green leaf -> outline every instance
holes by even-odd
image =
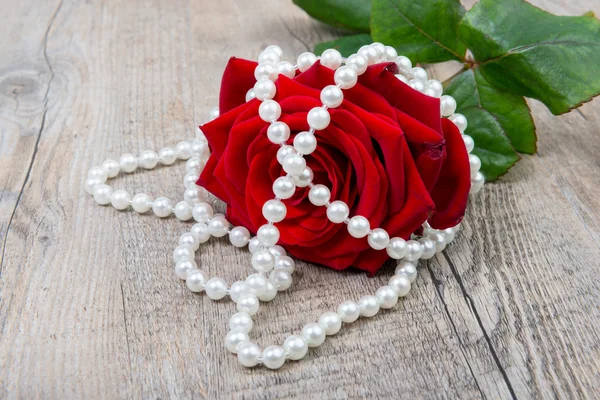
[[[463,60],[467,48],[458,39],[457,27],[464,13],[464,9],[460,4],[460,0],[373,0],[371,22],[371,34],[373,39],[396,48],[400,54],[407,56],[413,63],[420,62],[440,62],[454,59]]]
[[[474,71],[468,70],[454,79],[444,93],[450,95],[457,101],[457,111],[467,117],[468,123],[465,133],[474,138],[475,146],[473,153],[480,157],[482,164],[481,171],[489,182],[494,180],[508,171],[520,158],[517,154],[505,132],[500,121],[493,112],[504,110],[511,106],[507,98],[494,99],[496,93],[488,91],[488,86],[478,79]],[[525,104],[525,108],[529,111]]]
[[[305,11],[312,17],[330,25],[337,27],[345,28],[360,32],[370,32],[370,28],[371,0],[293,0],[294,3]]]
[[[359,34],[357,35],[346,36],[333,41],[324,42],[316,45],[314,50],[315,54],[319,55],[325,50],[330,48],[334,48],[338,50],[343,56],[347,57],[356,52],[362,46],[373,42],[372,38],[367,34]]]
[[[521,0],[482,0],[466,14],[459,27],[460,38],[473,53],[483,75],[488,82],[495,86],[523,96],[539,99],[555,114],[562,114],[582,104],[600,93],[600,74],[598,68],[600,64],[600,21],[590,16],[570,17],[552,15]]]

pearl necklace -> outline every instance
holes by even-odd
[[[376,43],[364,47],[346,59],[336,49],[327,49],[320,58],[309,52],[299,55],[296,65],[281,60],[282,50],[277,46],[269,46],[260,54],[255,72],[256,84],[246,95],[247,102],[255,98],[260,101],[259,116],[270,125],[266,133],[271,142],[281,145],[276,157],[287,175],[277,178],[273,184],[274,199],[265,202],[262,211],[267,223],[260,227],[253,239],[245,226],[232,227],[222,214],[215,214],[205,190],[194,184],[209,156],[208,144],[200,131],[195,140],[178,143],[175,149],[165,148],[158,153],[148,149],[137,156],[125,154],[118,161],[108,160],[89,171],[84,189],[101,205],[111,205],[120,211],[131,207],[139,214],[151,210],[162,219],[173,214],[182,221],[195,220],[196,224],[179,238],[179,245],[173,253],[176,274],[192,292],[205,292],[213,301],[228,297],[236,303],[237,312],[229,321],[230,332],[225,337],[225,347],[238,356],[239,362],[248,368],[260,364],[276,370],[287,360],[299,360],[305,356],[309,347],[319,347],[327,336],[337,334],[343,323],[352,323],[360,317],[373,317],[379,310],[394,307],[400,298],[408,294],[417,274],[416,264],[419,259],[429,259],[443,250],[454,238],[459,226],[439,231],[424,223],[421,238],[406,241],[398,237],[393,238],[382,228],[371,229],[368,219],[359,215],[349,218],[349,207],[344,201],[332,200],[330,191],[325,185],[312,183],[313,175],[303,156],[313,153],[317,146],[316,132],[324,129],[331,123],[328,109],[338,107],[343,101],[343,90],[352,88],[370,64],[393,61],[397,64],[400,72],[396,77],[416,90],[440,99],[441,115],[452,121],[459,128],[469,154],[474,148],[472,137],[463,134],[468,122],[463,115],[455,113],[456,103],[452,97],[443,94],[440,81],[428,79],[426,71],[419,67],[413,67],[409,59],[398,55],[392,47]],[[318,321],[305,325],[300,334],[287,336],[282,346],[272,345],[262,349],[250,341],[249,334],[253,326],[252,316],[258,312],[261,302],[271,301],[278,293],[291,287],[295,263],[277,243],[281,235],[275,224],[285,219],[287,208],[280,200],[292,198],[297,187],[309,187],[308,200],[316,206],[327,207],[326,217],[333,223],[345,223],[350,235],[356,238],[366,237],[371,248],[386,251],[391,258],[401,260],[388,284],[377,289],[375,295],[365,295],[356,302],[349,299],[340,304],[336,312],[324,312]],[[306,117],[310,130],[296,134],[292,146],[286,144],[290,136],[290,128],[279,120],[281,107],[273,98],[276,93],[275,79],[281,74],[293,79],[297,70],[304,72],[319,59],[322,65],[335,71],[333,85],[326,86],[319,95],[323,106],[312,108]],[[143,192],[132,197],[126,190],[113,191],[106,183],[107,179],[116,177],[120,171],[131,173],[139,167],[152,170],[159,164],[172,165],[177,159],[186,160],[187,173],[184,178],[184,199],[173,207],[170,199],[162,197],[153,200]],[[221,237],[228,235],[230,242],[237,247],[249,246],[252,266],[255,272],[229,286],[219,277],[208,278],[195,264],[195,251],[212,236]],[[477,193],[485,183],[480,171],[481,163],[476,155],[470,154],[471,178],[471,193]],[[211,120],[220,114],[215,107],[210,113]]]

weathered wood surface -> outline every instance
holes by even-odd
[[[0,398],[389,398],[592,398],[600,396],[600,178],[600,101],[596,100],[567,115],[555,118],[538,102],[531,102],[540,139],[538,155],[526,157],[497,183],[488,185],[470,206],[463,231],[449,249],[422,268],[413,293],[396,308],[371,319],[356,322],[299,362],[288,364],[278,372],[243,368],[221,345],[234,304],[218,303],[192,293],[173,275],[169,255],[186,225],[96,206],[82,188],[87,168],[120,153],[164,146],[191,135],[216,100],[221,70],[230,55],[252,58],[267,44],[277,43],[294,56],[339,33],[308,18],[288,0],[165,1],[4,1],[0,2],[0,253]],[[345,298],[357,298],[389,278],[389,269],[372,279],[354,272],[341,273],[301,263],[293,288],[262,309],[253,335],[260,344],[278,342]],[[233,280],[246,274],[247,252],[236,251],[223,240],[204,245],[200,261],[207,271]],[[183,166],[116,179],[115,186],[147,190],[151,195],[179,195]],[[558,14],[600,13],[597,1],[539,0],[535,4]],[[446,67],[435,67],[437,74],[448,74]]]

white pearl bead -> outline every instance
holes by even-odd
[[[204,291],[204,286],[206,282],[206,277],[204,273],[199,270],[195,269],[187,272],[186,275],[186,287],[193,292],[198,293]]]
[[[280,104],[273,100],[265,100],[260,104],[259,109],[259,115],[264,121],[269,122],[276,121],[281,115],[281,109]]]
[[[180,279],[186,279],[187,277],[187,273],[194,270],[197,270],[197,266],[195,262],[192,260],[187,258],[183,258],[176,263],[175,268],[175,272],[176,276]]]
[[[425,86],[426,90],[430,90],[432,94],[432,97],[438,97],[438,98],[442,95],[443,91],[443,87],[440,81],[433,79],[427,81]]]
[[[393,287],[397,292],[399,297],[403,297],[407,295],[410,291],[411,287],[411,283],[409,279],[406,275],[394,275],[389,281],[389,286]]]
[[[341,330],[342,321],[340,317],[337,313],[331,312],[326,312],[319,317],[318,323],[324,328],[326,335],[333,335],[339,332],[340,328]]]
[[[277,289],[275,285],[269,280],[267,282],[266,288],[264,292],[257,296],[260,301],[267,302],[272,300],[276,297],[277,293]]]
[[[275,64],[279,62],[280,61],[280,57],[277,52],[268,50],[262,51],[258,58],[258,63],[261,64]]]
[[[89,194],[93,195],[95,186],[99,185],[104,184],[106,180],[103,180],[99,178],[95,177],[91,178],[87,178],[84,185],[85,191]]]
[[[207,242],[210,238],[211,236],[206,223],[197,223],[192,226],[191,233],[195,234],[198,239],[199,243],[203,243]]]
[[[378,288],[375,294],[380,303],[380,307],[384,309],[388,309],[393,307],[397,304],[398,300],[398,294],[396,290],[390,286],[383,286]]]
[[[308,348],[308,344],[304,337],[296,335],[291,335],[286,338],[284,342],[283,347],[288,356],[289,360],[299,360],[303,358],[307,354]]]
[[[284,143],[289,139],[290,135],[290,129],[288,125],[282,122],[278,121],[273,123],[268,127],[267,132],[267,136],[269,140],[273,143],[277,144]]]
[[[267,79],[259,79],[254,86],[254,96],[258,99],[262,101],[269,100],[275,96],[276,92],[276,86],[271,80]],[[270,68],[274,68],[273,67],[269,65]]]
[[[215,214],[211,205],[205,202],[201,202],[193,206],[192,212],[192,216],[196,222],[205,222],[209,220]]]
[[[272,369],[278,369],[284,364],[285,360],[285,354],[284,350],[281,346],[275,345],[271,345],[264,349],[262,353],[262,359],[263,363],[267,368]]]
[[[204,167],[204,162],[197,156],[195,156],[186,161],[186,171],[188,171],[188,173],[195,173],[197,177],[199,173]]]
[[[368,242],[371,247],[376,250],[381,250],[385,248],[388,244],[390,240],[389,235],[385,230],[380,228],[376,228],[369,234],[368,238]]]
[[[363,74],[366,70],[368,66],[368,60],[363,56],[358,54],[354,54],[347,58],[346,65],[347,66],[354,68],[358,75],[359,75]]]
[[[368,45],[364,45],[366,46],[363,46],[359,49],[358,54],[366,59],[368,65],[372,65],[377,63],[379,58],[379,52],[374,48]]]
[[[250,253],[253,254],[262,249],[262,244],[261,246],[260,242],[257,237],[253,237],[249,242],[248,246],[249,248]]]
[[[440,232],[444,235],[447,244],[448,244],[454,240],[457,230],[454,228],[447,228]]]
[[[224,340],[226,348],[232,353],[236,355],[238,351],[237,346],[242,343],[249,342],[249,338],[246,332],[239,331],[229,331]]]
[[[286,256],[287,254],[285,250],[282,246],[278,245],[275,245],[268,248],[268,249],[271,253],[276,259],[283,256]]]
[[[254,88],[250,88],[246,93],[245,97],[245,101],[247,102],[255,98],[256,98],[254,91]]]
[[[337,69],[334,75],[334,82],[338,85],[343,89],[349,89],[355,86],[357,82],[358,76],[357,72],[353,67],[344,66]]]
[[[155,168],[158,163],[158,157],[157,153],[151,150],[145,150],[140,154],[139,161],[140,166],[145,169],[151,169]]]
[[[190,147],[192,155],[199,157],[203,160],[209,157],[210,155],[210,150],[207,141],[204,139],[196,139],[191,142]],[[202,167],[203,169],[203,164]]]
[[[337,50],[333,49],[328,49],[323,52],[321,56],[320,61],[322,65],[333,70],[337,69],[341,66],[342,62],[342,57],[341,53]]]
[[[404,56],[398,56],[396,60],[396,64],[400,72],[405,75],[405,76],[409,74],[412,69],[412,65],[411,60]]]
[[[309,132],[305,131],[297,134],[294,139],[293,143],[294,147],[299,154],[306,155],[311,154],[316,149],[317,145],[317,141],[314,135]]]
[[[258,298],[254,294],[250,293],[242,293],[236,302],[236,309],[240,312],[245,312],[251,315],[255,315],[258,311],[260,306]]]
[[[309,52],[304,52],[298,57],[297,62],[298,68],[300,72],[304,72],[310,68],[317,60],[317,58],[313,53]]]
[[[297,152],[296,151],[293,146],[287,145],[283,145],[278,149],[276,157],[280,165],[281,164],[282,164],[286,156],[290,154],[294,154]]]
[[[362,216],[358,215],[351,218],[348,224],[347,228],[350,235],[356,238],[362,238],[368,235],[370,230],[370,223],[367,218]]]
[[[219,117],[220,114],[219,109],[218,107],[213,107],[209,112],[209,120],[211,121]]]
[[[479,192],[482,188],[485,182],[485,178],[483,174],[481,172],[477,172],[476,176],[471,181],[470,195],[471,194],[475,194]]]
[[[196,173],[192,172],[185,175],[183,181],[184,187],[188,188],[190,187],[194,187],[196,182],[198,178],[198,173]]]
[[[322,206],[329,202],[331,194],[329,189],[325,186],[321,184],[317,184],[310,189],[308,194],[309,200],[313,205],[318,206]]]
[[[303,327],[302,332],[302,336],[306,339],[308,343],[307,343],[309,347],[317,347],[321,345],[325,341],[326,335],[324,328],[320,324],[316,323],[308,323]]]
[[[159,197],[153,201],[152,205],[152,209],[155,215],[161,218],[167,217],[171,214],[173,207],[170,199],[163,197]]]
[[[245,342],[241,343],[237,346],[238,354],[238,360],[240,364],[246,367],[253,367],[257,365],[261,356],[261,350],[259,346],[253,343]]]
[[[299,154],[295,153],[291,153],[286,156],[283,161],[282,166],[283,170],[288,174],[294,176],[300,175],[306,167],[306,160]]]
[[[101,167],[92,167],[88,172],[87,177],[90,178],[99,178],[105,181],[106,181],[108,176],[105,170]]]
[[[425,85],[422,81],[415,79],[411,79],[410,81],[409,79],[408,85],[412,88],[420,92],[423,92],[425,89]]]
[[[277,63],[276,68],[277,73],[285,76],[288,78],[292,79],[296,76],[295,75],[296,72],[292,63],[287,61],[284,61]]]
[[[173,252],[173,259],[174,263],[177,263],[182,260],[186,259],[193,260],[195,256],[193,249],[189,246],[185,245],[181,245],[177,247],[176,247]]]
[[[171,165],[176,161],[177,157],[175,150],[169,147],[165,147],[160,150],[158,154],[158,159],[162,165]]]
[[[281,270],[288,272],[290,274],[294,273],[295,267],[295,263],[291,257],[284,255],[282,255],[276,258],[274,269]]]
[[[120,157],[119,161],[120,169],[126,173],[130,173],[136,170],[138,166],[138,161],[136,157],[132,154],[125,154]]]
[[[284,270],[280,269],[277,269],[270,272],[269,278],[275,286],[278,291],[284,291],[288,289],[292,284],[293,280],[291,274]]]
[[[327,216],[330,221],[334,223],[341,223],[345,221],[349,214],[349,209],[346,203],[338,200],[331,203],[327,208]]]
[[[208,229],[211,235],[215,237],[222,237],[228,234],[229,228],[229,223],[222,214],[216,214],[208,223]]]
[[[435,256],[436,251],[436,247],[434,242],[430,239],[426,237],[422,238],[417,241],[423,246],[423,253],[420,258],[425,260],[430,259],[434,256]]]
[[[94,186],[93,197],[97,204],[102,205],[106,205],[110,203],[112,194],[112,188],[105,184],[102,184]]]
[[[407,241],[407,253],[405,257],[404,258],[408,261],[416,261],[422,256],[423,252],[423,246],[418,242],[414,240],[411,240]]]
[[[120,171],[120,167],[118,162],[114,160],[110,159],[107,159],[109,160],[105,160],[102,164],[101,167],[104,171],[106,174],[107,178],[112,178],[116,176],[117,176]]]
[[[214,300],[218,300],[223,298],[227,293],[227,286],[226,282],[222,279],[218,277],[212,277],[205,285],[205,291],[208,297]]]
[[[184,195],[184,200],[193,207],[193,206],[201,201],[206,199],[206,195],[204,189],[195,185],[190,187],[189,187],[185,190]]]
[[[273,246],[279,241],[280,235],[279,229],[275,226],[271,224],[264,224],[259,228],[257,232],[257,236],[259,240],[263,246],[268,247]]]
[[[124,210],[128,208],[130,204],[131,199],[131,195],[125,190],[117,190],[112,193],[111,198],[111,203],[114,208],[118,210]]]
[[[406,255],[407,251],[407,244],[404,239],[397,237],[393,237],[390,241],[386,248],[386,251],[391,258],[396,259],[401,259]]]
[[[186,141],[182,141],[176,144],[175,151],[176,153],[178,158],[182,160],[186,160],[190,158],[192,156],[191,147],[190,143]],[[218,109],[217,112],[218,114]]]
[[[412,262],[406,261],[401,261],[397,266],[395,270],[395,274],[398,275],[403,275],[407,277],[412,284],[415,280],[416,280],[418,272],[416,266]]]
[[[464,132],[468,125],[467,120],[465,116],[459,113],[453,113],[448,119],[452,121],[457,127],[460,131],[461,133]]]
[[[253,321],[249,314],[244,312],[238,312],[231,317],[229,321],[229,327],[231,331],[240,331],[248,333],[252,330],[253,325]]]
[[[321,107],[315,107],[308,112],[307,119],[308,123],[310,127],[316,130],[322,130],[326,128],[330,123],[330,114],[325,108]]]
[[[245,282],[246,281],[237,281],[233,283],[229,289],[229,295],[232,301],[237,302],[238,299],[241,294],[247,292],[248,290],[247,286]]]
[[[333,85],[329,85],[324,88],[321,92],[320,97],[321,102],[326,106],[330,108],[335,108],[342,104],[344,98],[342,90],[337,86]]]
[[[412,78],[422,82],[424,84],[427,82],[428,78],[427,72],[422,68],[420,67],[415,67],[411,70],[410,74]]]
[[[430,232],[429,238],[434,241],[436,248],[436,253],[440,253],[441,252],[445,249],[446,245],[446,241],[445,237],[442,233],[435,231],[431,233]]]
[[[283,199],[287,199],[292,197],[295,193],[296,188],[292,178],[287,176],[283,176],[276,179],[273,184],[273,192],[276,197]]]
[[[395,48],[390,46],[385,46],[385,57],[386,61],[393,62],[395,62],[398,56],[398,54]]]
[[[406,84],[408,84],[408,80],[404,75],[398,74],[394,76],[396,77],[396,78]]]
[[[174,213],[177,219],[181,220],[182,221],[187,221],[191,219],[192,217],[192,208],[186,201],[182,201],[177,203],[174,209]]]
[[[468,153],[471,153],[473,150],[475,146],[475,145],[474,141],[472,137],[468,135],[463,135],[462,137],[466,148]]]
[[[132,200],[132,207],[136,212],[141,213],[145,213],[149,211],[152,207],[153,200],[149,195],[142,193],[135,195]]]
[[[254,75],[257,81],[263,80],[268,80],[272,81],[276,80],[278,75],[275,66],[272,64],[260,64],[255,68]]]
[[[481,167],[481,161],[478,156],[474,154],[470,154],[469,157],[470,168],[471,174],[471,178],[475,178],[477,174]]]
[[[252,255],[251,262],[254,269],[260,272],[267,272],[273,269],[275,260],[273,255],[267,250],[263,249],[257,251]]]
[[[338,306],[337,312],[343,322],[347,323],[351,323],[355,321],[359,318],[360,314],[360,308],[359,304],[353,301],[348,300],[342,303]]]
[[[275,223],[280,222],[285,218],[287,211],[286,206],[282,202],[275,200],[268,200],[263,206],[262,211],[263,215],[267,221]]]
[[[247,228],[242,226],[238,226],[233,228],[229,234],[229,239],[232,245],[239,248],[243,247],[247,245],[250,239],[250,233]]]
[[[296,187],[298,187],[303,188],[308,186],[312,181],[314,177],[314,175],[312,169],[308,167],[306,167],[301,175],[297,176],[293,176],[294,185],[295,183]]]
[[[272,52],[276,54],[277,54],[278,57],[282,57],[283,55],[283,51],[280,46],[274,45],[268,45],[264,50],[264,52]]]
[[[371,317],[377,314],[380,308],[379,298],[371,295],[367,295],[360,298],[358,304],[359,302],[360,312],[361,316],[367,317]]]
[[[455,112],[457,106],[456,102],[454,98],[448,95],[443,95],[442,97],[441,95],[440,106],[441,116],[447,117],[451,115]]]
[[[179,245],[182,246],[188,246],[194,250],[194,251],[198,250],[200,243],[197,235],[191,232],[187,232],[183,234],[182,234],[180,238],[179,239]]]
[[[376,49],[379,55],[380,59],[384,57],[386,53],[386,49],[384,45],[382,43],[378,42],[372,42],[370,46]]]

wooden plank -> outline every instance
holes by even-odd
[[[81,186],[87,168],[124,152],[160,147],[190,136],[217,99],[219,77],[229,55],[253,58],[266,44],[277,43],[295,55],[339,33],[312,20],[290,3],[273,0],[255,3],[232,0],[222,2],[146,1],[143,6],[125,0],[113,2],[69,2],[33,7],[22,1],[21,8],[9,7],[11,23],[0,28],[3,60],[0,66],[2,154],[0,182],[3,186],[0,214],[5,246],[0,279],[0,397],[271,398],[275,397],[322,398],[428,398],[593,397],[598,383],[598,280],[595,268],[600,254],[596,157],[599,101],[593,102],[577,112],[556,119],[537,103],[532,104],[541,139],[539,155],[527,157],[499,183],[488,185],[471,207],[463,231],[451,249],[422,268],[413,293],[395,309],[355,323],[299,362],[286,365],[280,372],[242,368],[221,344],[234,306],[192,294],[172,273],[170,254],[179,235],[189,227],[181,223],[96,207]],[[300,262],[293,289],[262,308],[252,335],[261,344],[275,343],[343,300],[371,292],[389,277],[390,269],[372,279],[355,272],[337,272]],[[208,273],[221,275],[229,281],[243,277],[249,266],[248,252],[234,250],[224,239],[205,245],[198,260]],[[115,187],[150,188],[149,194],[179,197],[183,167],[139,174],[115,181]],[[540,4],[553,12],[577,14],[598,6],[590,1],[573,5],[563,0]],[[448,67],[437,67],[436,73],[448,75]],[[28,35],[15,34],[26,27]]]

